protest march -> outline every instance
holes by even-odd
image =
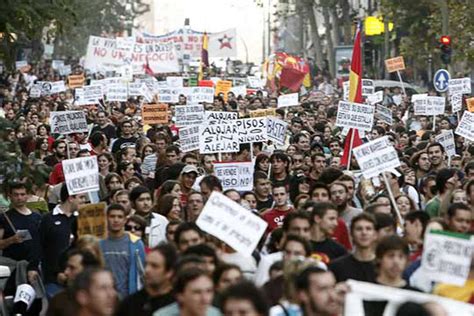
[[[410,15],[406,4],[381,2],[374,8],[351,7],[350,1],[338,1],[333,8],[323,1],[229,1],[236,4],[216,4],[232,10],[250,7],[265,17],[260,61],[253,61],[254,46],[233,18],[217,27],[199,23],[155,32],[125,18],[144,3],[137,0],[122,12],[120,32],[95,29],[84,21],[74,23],[89,34],[79,37],[74,50],[67,50],[67,36],[72,30],[50,16],[65,9],[72,2],[45,14],[41,7],[22,0],[9,4],[15,8],[29,7],[22,17],[46,19],[41,35],[25,30],[12,37],[13,17],[1,16],[0,33],[0,91],[0,316],[21,315],[62,316],[289,316],[415,316],[474,315],[474,114],[472,44],[464,35],[452,43],[444,19],[459,25],[458,4],[449,3],[449,11],[420,17],[420,24],[436,33],[440,45],[418,54],[406,46],[416,46],[418,38],[400,27]],[[107,0],[98,14],[105,17],[110,4],[122,5],[119,1]],[[442,5],[423,0],[421,5],[445,11]],[[186,14],[201,1],[184,1]],[[175,2],[166,0],[175,12],[180,10]],[[36,44],[25,44],[29,35],[37,40]],[[246,58],[241,58],[241,41],[245,46]],[[343,2],[352,8],[348,16]],[[33,54],[39,44],[42,53]],[[430,56],[425,70],[421,65]]]

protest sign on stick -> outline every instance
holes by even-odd
[[[288,126],[288,123],[284,121],[274,117],[267,117],[267,135],[268,139],[276,143],[276,144],[283,145],[285,144],[286,134]]]
[[[298,99],[298,93],[292,93],[290,94],[280,95],[278,98],[278,108],[283,107],[294,106],[299,104]]]
[[[142,106],[142,115],[143,123],[148,125],[159,124],[167,124],[168,122],[168,105],[166,104],[147,104]]]
[[[68,76],[68,85],[70,89],[73,89],[83,87],[85,80],[84,74],[79,74],[81,75],[72,75]]]
[[[238,128],[235,124],[230,124],[208,125],[203,124],[199,126],[199,148],[200,154],[216,153],[231,152],[238,152],[240,149],[239,145]]]
[[[50,113],[50,118],[51,134],[63,134],[65,135],[73,133],[87,133],[88,129],[85,111],[55,111]]]
[[[180,148],[182,152],[188,152],[196,150],[200,149],[199,148],[199,125],[191,125],[193,126],[188,126],[180,128],[179,133]]]
[[[384,97],[383,91],[378,91],[374,93],[367,96],[367,101],[368,103],[373,105],[375,104],[383,101],[383,97]]]
[[[389,73],[394,72],[396,71],[403,91],[403,93],[406,97],[406,93],[403,81],[400,74],[400,71],[405,69],[405,65],[403,56],[398,56],[398,57],[387,59],[385,61],[386,68]]]
[[[256,247],[266,229],[268,224],[264,220],[222,194],[218,192],[212,192],[199,217],[197,218],[196,223],[202,230],[218,238],[227,244],[239,253],[246,256],[250,256]]]
[[[471,141],[474,141],[474,113],[468,112],[469,111],[464,111],[464,113],[454,133]]]
[[[181,127],[201,124],[205,121],[204,116],[204,109],[203,105],[197,104],[193,104],[195,105],[175,106],[175,123],[177,127]]]
[[[232,121],[231,120],[231,124],[237,126],[238,135],[238,139],[240,144],[246,143],[263,142],[267,140],[267,123],[266,118],[249,118],[247,119],[240,119]]]
[[[99,171],[97,159],[97,156],[88,156],[90,157],[85,157],[63,160],[62,162],[65,180],[70,195],[99,191]]]
[[[375,115],[376,118],[389,125],[392,125],[393,123],[393,117],[392,110],[391,110],[388,108],[381,105],[377,105]]]
[[[101,203],[91,204],[87,204],[81,207],[78,211],[79,215],[77,219],[77,232],[79,237],[86,235],[92,235],[102,239],[107,237],[107,231],[106,208],[106,203]]]
[[[470,94],[471,92],[471,79],[468,77],[464,78],[459,78],[449,79],[448,85],[448,89],[450,94]]]
[[[443,147],[448,156],[449,161],[451,159],[450,158],[456,155],[455,144],[453,131],[451,130],[442,130],[441,134],[435,136],[435,141],[441,144]]]
[[[237,112],[215,111],[205,111],[204,116],[204,120],[207,124],[211,125],[220,124],[229,124],[233,121],[237,119],[238,119],[239,113]]]
[[[254,162],[223,162],[217,163],[217,161],[214,165],[214,173],[219,180],[220,180],[224,190],[230,189],[234,189],[238,191],[251,191],[253,187]]]
[[[343,127],[352,128],[356,128],[360,130],[370,131],[372,129],[374,117],[375,107],[371,105],[343,101],[339,101],[337,116],[336,121],[336,126]]]

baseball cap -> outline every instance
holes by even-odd
[[[185,174],[189,173],[194,172],[197,174],[198,174],[198,168],[197,170],[196,166],[192,165],[187,165],[182,169],[181,174]]]

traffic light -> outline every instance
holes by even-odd
[[[441,59],[444,64],[447,65],[451,62],[451,57],[452,51],[451,44],[451,40],[450,36],[443,35],[445,36],[441,36],[440,41]]]

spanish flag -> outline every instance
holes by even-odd
[[[205,67],[209,67],[208,47],[209,38],[207,33],[205,32],[204,31],[203,38],[201,56],[201,60],[199,69],[199,73],[198,80],[202,80],[203,78],[203,72]]]
[[[350,73],[349,80],[349,102],[361,103],[363,102],[362,93],[362,82],[361,82],[363,71],[362,73],[362,68],[361,35],[361,23],[359,22],[355,36],[352,56]],[[344,150],[343,155],[341,159],[341,165],[346,166],[350,163],[349,161],[349,154],[352,149],[357,147],[364,143],[361,140],[357,129],[351,128],[345,139]],[[353,142],[351,147],[351,139],[354,132]]]

